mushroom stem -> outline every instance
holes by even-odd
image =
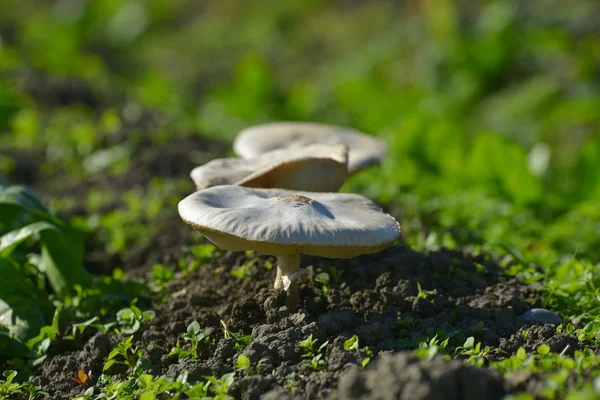
[[[299,297],[297,283],[293,276],[290,280],[288,288],[285,288],[283,278],[293,274],[299,270],[300,262],[300,254],[293,254],[295,255],[281,256],[276,259],[278,259],[277,276],[274,284],[274,288],[279,289],[285,289],[287,293],[286,304],[289,308],[296,307],[299,301]]]

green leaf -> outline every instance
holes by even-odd
[[[153,376],[149,374],[142,374],[138,379],[138,381],[143,388],[145,388],[149,386],[152,382],[153,380]]]
[[[326,341],[321,345],[320,346],[318,349],[318,352],[320,352],[329,344],[329,340]]]
[[[598,161],[600,158],[600,140],[596,137],[592,136],[585,144],[582,149],[574,169],[573,178],[578,182],[574,186],[576,189],[579,199],[596,199],[600,198],[600,172],[598,166]]]
[[[115,348],[109,353],[108,360],[112,360],[113,359],[118,355],[121,353],[119,347]]]
[[[358,337],[355,335],[353,335],[350,339],[346,340],[343,345],[344,350],[359,350]]]
[[[74,340],[76,337],[77,332],[82,333],[83,333],[85,329],[89,326],[94,326],[94,323],[99,320],[99,316],[97,316],[92,317],[92,318],[82,322],[74,324],[72,327],[71,331],[71,335],[65,336],[62,338],[65,340]]]
[[[37,335],[42,327],[49,321],[53,312],[53,306],[47,298],[45,294],[39,291],[31,281],[22,274],[15,264],[11,262],[9,258],[0,257],[0,326],[7,327],[9,336],[23,342]]]
[[[141,318],[142,322],[145,322],[154,319],[156,315],[156,312],[152,310],[147,310],[143,312]]]
[[[134,314],[130,308],[123,308],[117,312],[116,317],[118,321],[126,322],[130,322],[134,317]]]
[[[133,340],[133,336],[129,336],[124,340],[120,344],[123,348],[128,349],[130,348]]]
[[[136,362],[135,369],[138,369],[143,371],[148,369],[151,367],[151,363],[149,359],[144,357],[142,357]]]
[[[545,355],[549,354],[550,350],[550,347],[544,343],[537,348],[537,353],[541,355]]]
[[[330,281],[330,279],[329,274],[325,272],[321,272],[315,276],[315,281],[325,285],[328,285]]]
[[[156,399],[156,395],[152,392],[144,392],[140,395],[139,399],[142,400],[154,400]]]
[[[22,211],[26,211],[45,218],[53,219],[48,210],[36,196],[30,190],[23,186],[11,186],[7,187],[0,187],[0,221],[6,222],[18,216],[13,214],[11,219],[5,210],[9,207],[17,208]]]
[[[474,341],[475,341],[474,337],[468,337],[464,343],[463,347],[466,349],[472,348],[474,345]]]
[[[120,331],[123,333],[128,334],[132,334],[138,331],[141,325],[139,320],[134,320],[133,323],[129,324],[124,324],[120,327]]]
[[[40,221],[25,226],[7,233],[0,237],[0,255],[10,255],[13,250],[20,244],[34,235],[46,230],[53,230],[58,231],[57,227],[45,221]]]
[[[250,359],[246,356],[242,354],[243,355],[238,356],[236,364],[237,369],[240,370],[248,370],[250,367],[251,366]]]
[[[364,368],[368,365],[371,359],[369,358],[371,357],[367,357],[363,359],[361,363],[361,367]]]
[[[110,359],[109,357],[109,359],[105,364],[103,368],[103,372],[107,371],[116,361],[114,359]],[[112,352],[111,353],[112,355]]]
[[[6,383],[9,384],[11,383],[13,379],[17,376],[17,371],[13,370],[4,370],[2,374],[6,379]]]
[[[439,349],[437,345],[435,345],[430,347],[429,347],[427,351],[427,359],[429,360],[433,359],[438,352]]]
[[[221,377],[221,381],[227,386],[229,386],[234,382],[235,374],[233,373],[226,373]]]
[[[201,328],[198,322],[196,321],[194,321],[188,325],[187,329],[187,333],[191,335],[196,335],[200,332]]]
[[[46,339],[50,341],[54,341],[59,334],[59,327],[60,315],[62,312],[62,306],[58,306],[55,310],[51,326],[45,326],[41,328],[39,334],[35,337],[27,341],[26,345],[29,349],[33,349],[35,347],[40,343]]]
[[[54,291],[58,294],[62,294],[76,284],[86,287],[91,284],[91,278],[82,267],[84,247],[81,233],[71,227],[63,220],[51,214],[48,210],[34,194],[26,188],[21,186],[12,186],[4,188],[0,186],[0,223],[7,227],[13,227],[17,221],[21,224],[26,223],[27,225],[9,233],[0,243],[0,252],[6,254],[11,251],[19,244],[34,234],[39,233],[42,246],[42,255],[41,260],[43,268]]]
[[[524,149],[514,142],[509,141],[494,133],[480,133],[476,138],[467,161],[465,175],[472,183],[500,188],[503,193],[515,201],[521,203],[527,203],[538,200],[542,194],[542,183],[529,169],[527,162],[527,155]]]
[[[83,246],[80,236],[73,230],[68,228],[64,228],[59,231],[51,231],[47,230],[42,232],[42,261],[45,267],[46,274],[53,289],[57,294],[63,294],[76,284],[88,288],[91,284],[91,276],[82,268],[83,250]]]
[[[7,333],[0,331],[0,357],[9,358],[23,357],[27,355],[29,349],[24,344],[17,340],[9,336]]]

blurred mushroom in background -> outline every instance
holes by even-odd
[[[261,154],[251,159],[229,158],[217,159],[209,162],[192,170],[190,175],[195,183],[198,190],[220,185],[231,185],[260,188],[276,188],[322,192],[335,192],[344,184],[347,174],[348,148],[342,144],[332,145],[314,145],[298,148],[289,148],[276,150]]]
[[[284,148],[295,148],[318,144],[345,144],[348,148],[348,172],[352,174],[373,165],[378,164],[387,152],[387,145],[381,140],[351,128],[316,123],[302,122],[275,122],[250,127],[243,130],[239,133],[234,142],[234,152],[242,158],[252,159],[266,152]]]

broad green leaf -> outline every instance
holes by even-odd
[[[574,169],[574,177],[577,182],[576,188],[579,199],[600,199],[600,170],[598,162],[600,158],[600,139],[596,138],[589,139],[583,147]]]
[[[474,345],[474,337],[470,336],[472,337],[467,338],[464,343],[463,347],[467,349],[472,348]]]
[[[465,177],[472,183],[496,188],[515,201],[521,203],[527,203],[539,200],[542,193],[542,186],[540,181],[529,169],[527,162],[527,155],[524,149],[517,144],[492,133],[481,133],[476,138],[466,163]]]
[[[89,286],[91,278],[82,267],[82,263],[84,248],[81,234],[70,226],[63,220],[50,214],[38,198],[26,188],[21,186],[11,186],[4,188],[0,187],[0,221],[5,228],[12,227],[18,222],[29,224],[24,227],[20,227],[3,236],[0,242],[0,254],[8,254],[17,246],[25,240],[35,234],[40,233],[42,249],[41,268],[45,273],[55,293],[63,294],[74,285]]]
[[[153,379],[154,379],[152,375],[148,374],[142,374],[138,379],[138,381],[142,387],[146,388],[147,387],[152,383]]]
[[[142,400],[152,400],[156,399],[156,395],[152,392],[144,392],[140,395],[139,399]]]
[[[120,350],[119,348],[115,348],[109,353],[108,360],[112,360],[113,359],[120,354]],[[107,368],[106,366],[105,369]]]
[[[9,258],[0,257],[0,325],[6,328],[10,336],[23,342],[37,335],[42,327],[51,319],[53,308],[51,304],[44,293],[40,292],[30,280],[25,277],[13,262]]]
[[[537,348],[537,353],[541,355],[545,355],[549,354],[550,350],[550,347],[544,343]]]
[[[113,359],[109,359],[105,364],[103,368],[103,372],[107,371],[116,361]]]
[[[41,232],[42,238],[42,259],[48,279],[55,293],[59,294],[63,294],[76,284],[85,287],[91,285],[91,276],[83,269],[82,264],[83,250],[81,240],[75,240],[76,234],[66,229],[61,229],[60,231],[46,230]]]
[[[0,204],[5,205],[13,205],[18,206],[29,211],[37,211],[47,213],[49,213],[48,209],[41,202],[29,189],[23,186],[11,186],[0,188]]]
[[[44,220],[52,222],[61,220],[51,215],[48,210],[34,194],[28,189],[22,186],[14,186],[0,187],[0,222],[10,227],[18,220],[23,217],[23,213],[28,213],[35,217],[34,220]]]
[[[28,352],[28,348],[24,344],[17,340],[11,337],[5,332],[0,331],[0,357],[12,358],[17,357],[21,357],[25,356]]]
[[[200,327],[199,323],[196,321],[194,321],[188,325],[187,329],[187,333],[191,335],[195,335],[199,333],[201,328]]]
[[[34,235],[46,230],[53,230],[58,231],[57,227],[47,222],[39,221],[40,222],[35,222],[7,233],[0,237],[0,255],[9,255],[18,245]]]

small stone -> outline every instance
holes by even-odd
[[[545,324],[558,325],[562,324],[562,319],[558,315],[551,311],[541,308],[534,308],[523,313],[521,317],[528,323],[533,324]]]

